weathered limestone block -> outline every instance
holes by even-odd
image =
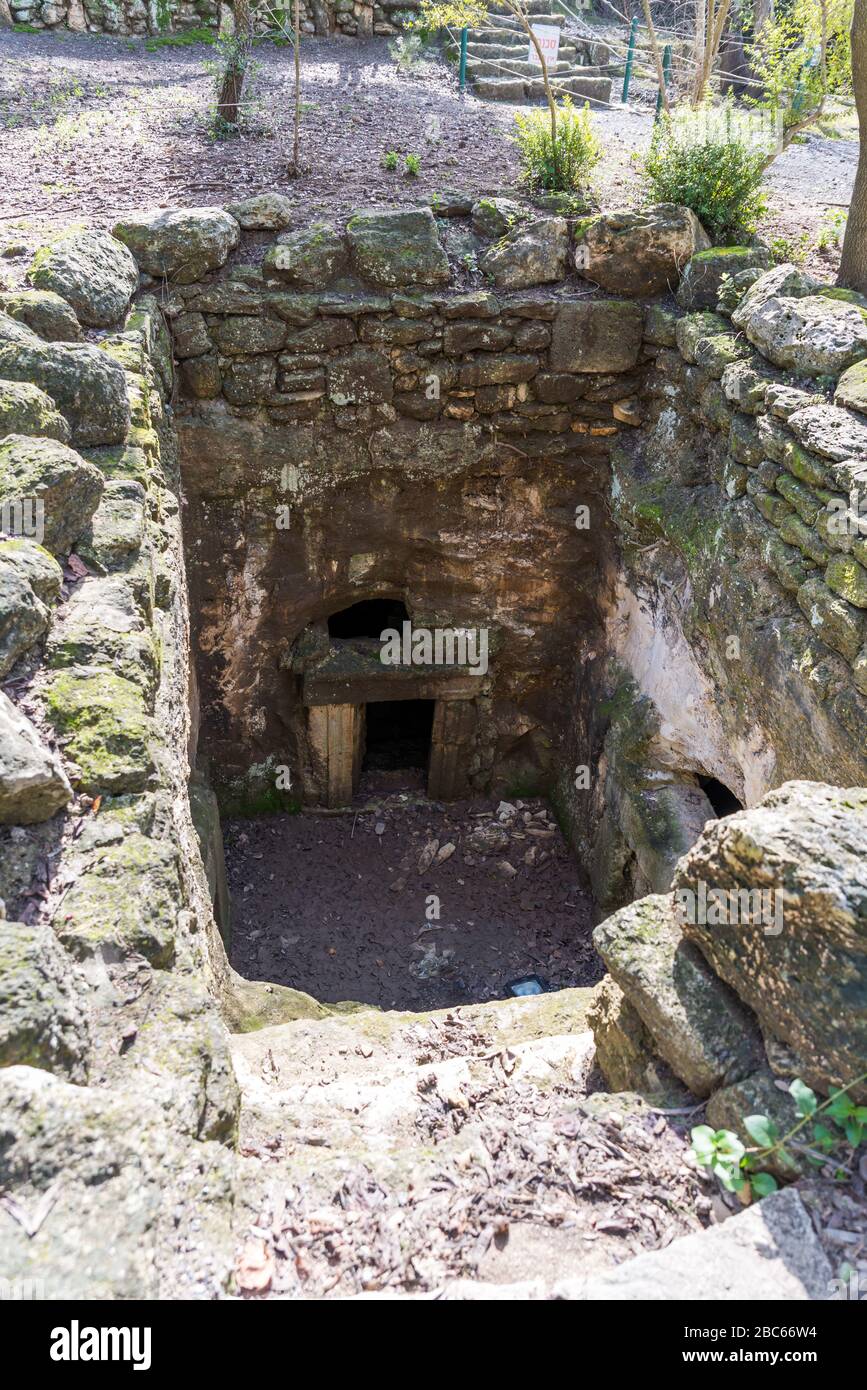
[[[564,218],[543,218],[522,223],[513,229],[479,258],[479,265],[484,272],[492,276],[496,286],[506,289],[521,289],[562,279],[566,272],[569,248],[568,239],[568,224]]]
[[[732,321],[743,319],[743,327],[748,339],[776,365],[810,375],[837,375],[867,355],[867,314],[858,306],[820,296],[802,298],[771,298],[744,316],[742,304]]]
[[[595,1276],[581,1285],[571,1280],[555,1288],[553,1296],[598,1301],[705,1301],[736,1300],[789,1302],[827,1300],[833,1273],[804,1203],[795,1189],[778,1191],[719,1225],[675,1240],[663,1249],[632,1257],[611,1271]]]
[[[238,202],[228,205],[226,210],[238,223],[243,230],[281,230],[291,224],[294,208],[292,200],[274,191],[250,196]]]
[[[0,691],[0,823],[27,825],[47,820],[72,798],[72,790],[58,757],[43,744],[31,721]],[[0,958],[5,929],[5,923],[0,935]],[[0,1045],[0,1065],[9,1064],[2,1061],[2,1045]]]
[[[849,1082],[863,1070],[867,1047],[867,791],[792,781],[768,794],[758,806],[710,825],[682,863],[675,877],[675,887],[695,890],[698,880],[727,891],[770,890],[781,910],[782,929],[766,930],[760,923],[685,924],[684,933],[699,946],[715,970],[756,1013],[765,1034],[786,1044],[796,1056],[803,1080],[822,1091]]]
[[[450,275],[448,260],[439,240],[435,219],[430,208],[403,211],[365,210],[354,213],[346,226],[354,268],[358,274],[376,284],[398,288],[413,285],[436,285],[449,283]]]
[[[465,322],[452,322],[446,325],[443,335],[443,350],[448,355],[459,355],[477,350],[500,351],[509,347],[512,342],[513,335],[510,329],[480,320],[472,320]],[[548,342],[544,342],[535,346],[546,346]]]
[[[0,312],[0,346],[7,344],[19,344],[33,346],[38,346],[43,340],[28,325],[4,312]]]
[[[106,845],[83,861],[71,890],[65,896],[52,925],[61,943],[78,959],[115,952],[122,957],[137,951],[155,967],[168,968],[174,959],[177,915],[183,904],[176,849],[169,843],[132,831],[119,843]]]
[[[191,815],[198,842],[216,923],[228,953],[231,943],[231,899],[227,878],[221,822],[216,795],[200,773],[194,771],[189,782],[189,798]]]
[[[331,359],[327,367],[328,394],[331,401],[337,406],[390,402],[393,397],[393,384],[388,360],[384,354],[374,349],[356,345],[347,356]]]
[[[0,379],[34,382],[49,395],[70,424],[74,443],[84,446],[117,443],[125,439],[130,426],[130,413],[125,374],[122,368],[105,353],[91,344],[69,345],[59,343],[45,344],[38,341],[36,345],[8,343],[0,346]]]
[[[0,564],[11,564],[27,579],[38,598],[47,605],[56,602],[60,595],[63,579],[63,573],[60,566],[50,553],[34,540],[14,537],[0,540]]]
[[[0,381],[0,438],[9,434],[41,436],[69,443],[70,429],[65,419],[56,408],[52,399],[37,386],[25,381]]]
[[[42,438],[31,438],[21,435],[11,435],[0,441],[0,502],[33,499],[41,504],[43,531],[41,539],[46,549],[56,553],[65,553],[86,528],[103,492],[104,480],[98,468],[61,442]]]
[[[348,269],[348,257],[345,239],[334,227],[323,223],[314,223],[309,226],[283,235],[266,252],[263,263],[264,272],[300,289],[322,289]]]
[[[658,304],[649,304],[645,312],[644,329],[644,337],[646,342],[654,346],[672,348],[676,347],[676,335],[677,313]]]
[[[788,419],[789,427],[804,447],[832,461],[839,462],[849,459],[867,460],[867,425],[860,417],[838,407],[822,404],[795,411]]]
[[[840,378],[837,384],[834,399],[836,405],[853,409],[867,415],[867,362],[859,362],[846,370]]]
[[[678,349],[687,362],[692,364],[696,364],[696,353],[698,346],[708,340],[714,341],[720,339],[736,342],[735,335],[724,318],[708,311],[701,311],[679,319],[676,328],[676,338]]]
[[[139,278],[135,261],[127,248],[106,231],[92,229],[67,233],[39,250],[28,271],[28,281],[39,289],[53,291],[69,303],[82,324],[93,327],[107,327],[121,319],[138,285]]]
[[[174,368],[172,340],[165,316],[155,296],[143,293],[133,303],[124,322],[124,334],[136,334],[141,343],[145,355],[155,368],[166,394],[170,394],[173,386]]]
[[[119,568],[126,568],[142,548],[145,536],[145,488],[137,479],[118,479],[107,480],[102,498],[89,524],[77,542],[77,552],[91,568],[101,573]]]
[[[134,214],[128,216],[114,227],[113,234],[129,248],[141,270],[156,278],[164,278],[178,285],[192,284],[223,265],[241,237],[235,218],[222,209],[205,207]]]
[[[222,1144],[191,1141],[148,1100],[141,1083],[106,1090],[71,1084],[33,1067],[15,1066],[0,1070],[0,1110],[4,1118],[4,1142],[0,1166],[0,1184],[14,1191],[25,1210],[37,1210],[48,1192],[52,1193],[51,1213],[34,1234],[28,1233],[6,1213],[0,1213],[4,1276],[11,1282],[40,1279],[45,1297],[78,1299],[205,1298],[227,1285],[234,1252],[230,1226],[232,1159]]]
[[[772,267],[772,259],[769,251],[763,247],[711,247],[698,249],[686,268],[677,291],[677,302],[683,308],[690,311],[701,309],[716,309],[721,283],[724,276],[733,277],[746,270],[766,271]]]
[[[575,261],[579,273],[610,292],[634,295],[652,295],[675,289],[686,265],[695,254],[710,246],[710,240],[696,217],[690,210],[670,204],[658,204],[639,211],[617,210],[600,215],[579,229]]]
[[[201,983],[172,971],[157,971],[150,986],[148,1004],[132,1045],[124,1057],[124,1085],[139,1085],[177,1131],[200,1140],[233,1141],[237,1128],[239,1093],[231,1062],[228,1037],[215,1003]]]
[[[60,295],[53,291],[33,289],[0,294],[0,310],[11,317],[22,322],[47,341],[78,341],[81,337],[81,328],[72,306]]]
[[[627,906],[599,925],[593,933],[594,944],[617,982],[652,1036],[655,1049],[694,1094],[705,1097],[722,1086],[743,1078],[760,1065],[762,1052],[756,1024],[732,992],[716,977],[697,948],[683,937],[670,895],[654,895]]]
[[[539,361],[537,357],[529,355],[484,353],[469,357],[459,368],[459,383],[461,387],[477,387],[481,386],[524,383],[532,379],[538,371]]]
[[[867,569],[852,555],[839,554],[830,558],[825,573],[825,581],[829,588],[852,605],[860,609],[867,608]]]
[[[151,745],[154,735],[153,723],[148,716],[145,697],[139,686],[109,670],[65,668],[55,672],[48,684],[44,696],[48,714],[62,738],[67,756],[77,765],[72,780],[77,787],[93,795],[144,790],[154,767]]]
[[[19,1065],[62,1073],[80,1084],[87,1078],[88,1021],[80,1005],[79,993],[82,983],[70,969],[70,962],[50,927],[3,921],[0,933],[0,1068]]]
[[[626,1091],[672,1101],[683,1098],[682,1088],[655,1052],[652,1038],[638,1014],[611,976],[606,976],[593,991],[586,1020],[593,1033],[596,1050],[596,1061],[610,1090],[615,1093]]]
[[[503,237],[530,216],[527,209],[512,199],[501,197],[481,198],[473,203],[471,211],[471,220],[472,230],[478,235],[491,240]]]
[[[245,316],[238,315],[225,318],[211,330],[219,351],[231,355],[248,355],[275,352],[283,347],[287,334],[287,325],[280,320],[261,316]]]
[[[553,372],[619,372],[631,370],[637,362],[641,348],[644,316],[639,305],[623,300],[603,301],[573,301],[562,304],[557,311],[554,321],[550,354],[550,367]]]
[[[838,652],[850,663],[855,659],[867,634],[867,618],[862,611],[832,592],[820,578],[809,578],[798,591],[797,598],[798,604],[813,629],[829,647]]]
[[[132,684],[140,687],[150,703],[159,675],[158,653],[151,629],[145,622],[130,581],[118,575],[105,578],[89,578],[79,585],[64,605],[56,613],[46,645],[46,661],[51,668],[103,666]]]
[[[793,265],[788,263],[774,268],[759,276],[744,296],[732,314],[732,321],[736,328],[744,329],[750,316],[761,308],[768,301],[782,297],[797,298],[815,295],[821,288],[820,282],[800,271]]]
[[[187,312],[177,316],[172,323],[172,333],[175,356],[181,360],[200,356],[212,350],[212,342],[207,330],[204,315],[198,312]]]

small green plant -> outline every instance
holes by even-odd
[[[601,149],[593,126],[588,102],[581,108],[575,108],[568,94],[557,109],[556,137],[553,141],[549,113],[541,108],[515,114],[516,133],[513,137],[518,145],[522,180],[530,188],[552,192],[579,192],[587,187],[592,173],[601,156]]]
[[[388,171],[392,172],[397,170],[399,163],[399,154],[391,149],[384,154],[382,163],[384,168]]]
[[[389,45],[389,52],[399,71],[406,73],[413,71],[421,59],[424,45],[420,35],[414,34],[402,34]]]
[[[841,247],[848,219],[848,211],[841,209],[837,209],[827,212],[821,224],[817,238],[817,249],[823,251]]]
[[[421,167],[421,160],[419,155],[415,154],[408,154],[405,159],[405,171],[407,176],[415,177],[419,175]]]
[[[697,1126],[691,1131],[692,1151],[698,1163],[712,1172],[727,1190],[738,1194],[745,1200],[764,1197],[778,1187],[776,1178],[762,1168],[776,1158],[792,1163],[795,1155],[818,1168],[832,1167],[836,1177],[844,1177],[850,1170],[845,1158],[860,1146],[867,1132],[867,1106],[856,1105],[847,1093],[867,1078],[865,1072],[845,1087],[833,1090],[827,1100],[820,1104],[814,1092],[799,1078],[788,1087],[800,1119],[782,1136],[776,1124],[764,1114],[744,1117],[743,1126],[756,1146],[748,1149],[732,1130],[712,1130],[708,1125]]]
[[[731,241],[753,232],[765,209],[765,199],[761,190],[768,153],[763,145],[727,128],[724,122],[709,121],[703,111],[697,111],[674,117],[663,117],[656,126],[644,167],[653,201],[689,207],[715,241]]]
[[[783,236],[772,238],[769,242],[769,249],[775,264],[792,264],[799,265],[803,264],[811,248],[811,238],[809,233],[804,233],[795,239]]]

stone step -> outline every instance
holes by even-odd
[[[500,61],[507,62],[511,64],[517,61],[525,61],[528,50],[526,43],[513,46],[491,45],[474,45],[468,45],[468,58],[496,62]],[[574,45],[561,44],[559,52],[560,61],[571,61],[574,66],[579,63],[578,52]]]
[[[515,102],[535,101],[545,97],[544,85],[541,79],[527,80],[521,77],[479,77],[473,81],[473,93],[487,99]],[[556,94],[561,95],[568,94],[577,100],[608,104],[611,98],[612,77],[601,75],[587,75],[586,70],[575,68],[566,74],[558,75],[556,81]]]
[[[534,64],[525,59],[505,59],[508,71],[499,74],[503,76],[519,75],[530,80],[541,72],[539,64]],[[485,60],[469,60],[467,64],[467,75],[473,80],[479,77],[497,74],[497,69]],[[555,64],[548,64],[549,75],[566,76],[581,72],[580,66],[567,59]]]

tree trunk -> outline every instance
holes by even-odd
[[[695,30],[693,46],[693,55],[694,73],[691,86],[693,98],[698,88],[698,76],[703,68],[706,37],[707,9],[707,0],[695,0]]]
[[[774,0],[755,0],[755,4],[753,24],[753,33],[754,37],[758,36],[765,25],[767,23],[774,18]]]
[[[838,284],[867,294],[867,4],[858,0],[855,4],[851,34],[853,86],[859,120],[860,142],[859,162],[844,240]]]
[[[218,119],[223,127],[238,127],[244,80],[252,44],[252,18],[249,0],[234,0],[233,8],[235,29],[233,39],[226,62],[217,104]]]

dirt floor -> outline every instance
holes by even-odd
[[[21,247],[21,267],[47,230],[87,221],[108,226],[123,212],[144,207],[219,204],[262,190],[277,190],[297,199],[299,223],[320,213],[339,216],[364,203],[405,205],[437,190],[488,191],[513,186],[519,169],[511,134],[515,107],[459,94],[455,69],[435,55],[403,74],[392,61],[387,40],[304,39],[302,158],[307,172],[289,177],[293,85],[290,49],[260,44],[242,136],[216,142],[208,131],[214,103],[213,46],[201,43],[168,46],[144,40],[53,32],[34,34],[0,31],[0,253]],[[839,254],[834,223],[849,202],[859,148],[850,121],[826,123],[824,130],[853,137],[844,139],[809,133],[775,162],[768,177],[769,212],[760,234],[780,240],[818,274],[832,276]],[[593,114],[605,153],[596,178],[596,197],[601,206],[634,205],[645,196],[632,157],[647,148],[652,128],[652,91],[638,82],[631,109],[612,107]],[[384,170],[381,158],[388,150],[421,156],[419,177]]]
[[[312,813],[229,821],[225,827],[226,855],[233,906],[232,964],[242,975],[300,988],[324,1002],[361,1001],[385,1008],[425,1010],[506,997],[512,980],[535,973],[552,989],[594,983],[603,971],[590,940],[591,902],[580,883],[577,867],[550,812],[537,800],[498,802],[433,803],[418,792],[370,793],[384,784],[382,774],[376,783],[363,784],[354,810],[347,814]]]

